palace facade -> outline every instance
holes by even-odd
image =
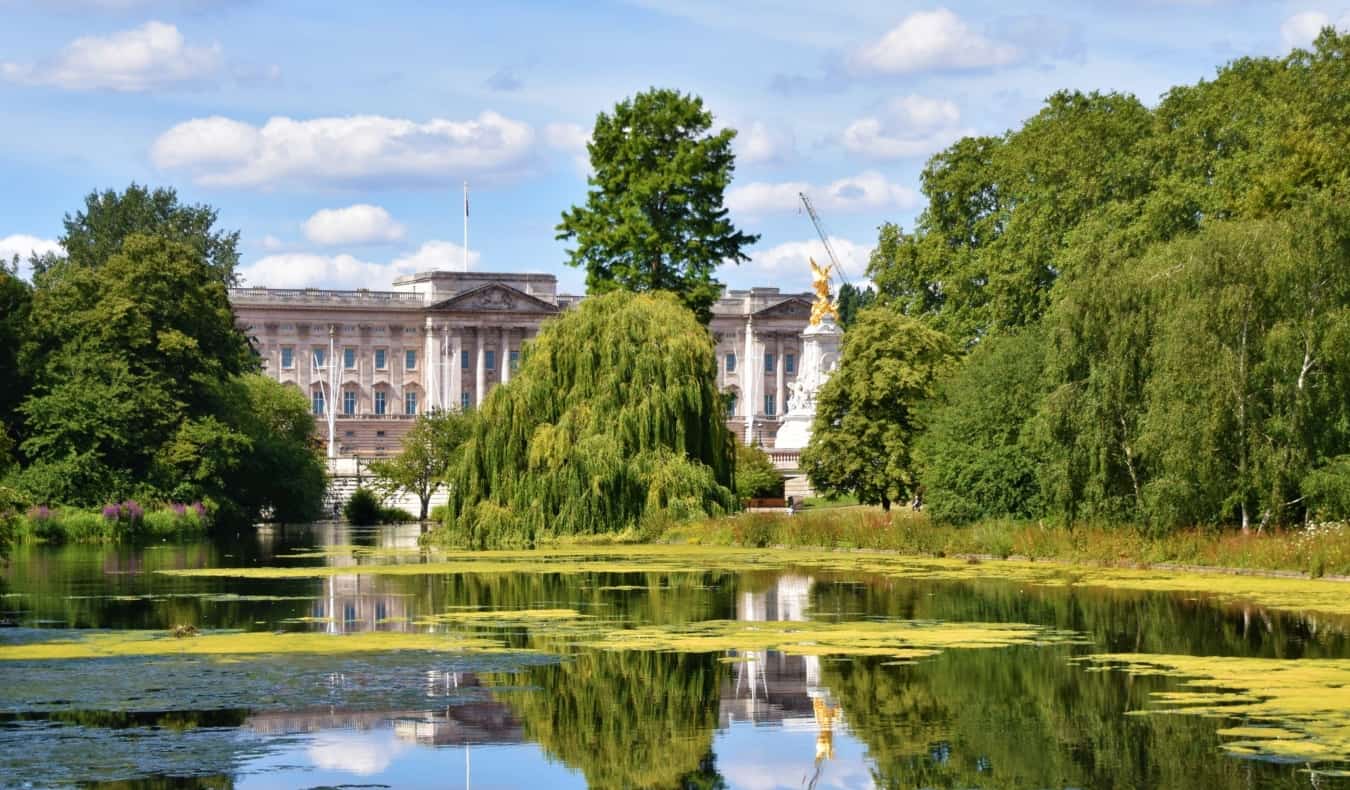
[[[399,277],[389,291],[246,288],[230,289],[230,298],[239,323],[261,356],[265,373],[306,393],[320,428],[316,433],[327,442],[329,414],[334,417],[335,458],[373,457],[394,454],[416,415],[428,409],[468,409],[477,406],[494,386],[508,382],[519,365],[522,345],[535,336],[544,322],[579,302],[582,297],[558,293],[554,275],[434,271]],[[720,387],[729,394],[728,426],[743,440],[771,447],[800,359],[800,334],[809,320],[812,298],[810,293],[780,293],[779,288],[754,288],[744,291],[726,291],[715,306],[711,327],[716,343]]]

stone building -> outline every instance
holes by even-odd
[[[231,288],[230,297],[238,321],[262,357],[265,374],[302,389],[312,405],[321,438],[328,439],[328,412],[333,411],[336,458],[375,457],[394,454],[416,415],[430,409],[467,409],[478,405],[494,385],[507,382],[518,367],[522,345],[537,334],[543,322],[576,304],[582,297],[559,294],[554,275],[435,271],[399,277],[390,291],[248,288]],[[771,447],[800,358],[800,334],[810,319],[811,294],[780,293],[778,288],[754,288],[747,291],[727,291],[715,306],[711,330],[716,341],[720,388],[729,394],[728,424],[742,440]]]

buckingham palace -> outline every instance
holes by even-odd
[[[304,390],[320,425],[319,436],[327,443],[330,416],[334,426],[330,458],[375,457],[397,453],[401,438],[417,414],[430,409],[469,409],[478,405],[493,386],[508,382],[519,364],[522,345],[536,335],[543,322],[576,304],[583,297],[558,293],[556,276],[541,274],[432,271],[399,277],[389,290],[274,289],[263,287],[232,288],[229,295],[239,323],[261,356],[265,374]],[[716,341],[719,385],[728,395],[727,425],[744,441],[771,448],[801,356],[801,333],[810,319],[812,294],[786,293],[771,287],[725,291],[715,306],[710,328]]]

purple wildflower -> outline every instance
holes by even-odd
[[[191,506],[196,513],[199,517],[204,517],[206,514],[206,510],[203,504],[199,501],[194,501]]]
[[[120,508],[122,517],[133,523],[138,522],[143,518],[144,510],[138,503],[133,500],[127,500],[121,504]]]
[[[170,507],[175,515],[180,516],[186,515],[187,505],[183,503],[171,503]]]
[[[120,515],[120,510],[118,505],[114,503],[105,505],[102,509],[102,515],[105,520],[110,521],[117,521]]]
[[[51,512],[47,505],[40,505],[30,509],[27,513],[28,520],[39,521],[45,521],[51,518]]]

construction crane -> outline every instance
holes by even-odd
[[[841,264],[831,245],[820,219],[809,198],[804,192],[799,192],[799,197],[821,241],[833,267],[833,271],[837,272],[843,284],[847,284],[848,280]]]

